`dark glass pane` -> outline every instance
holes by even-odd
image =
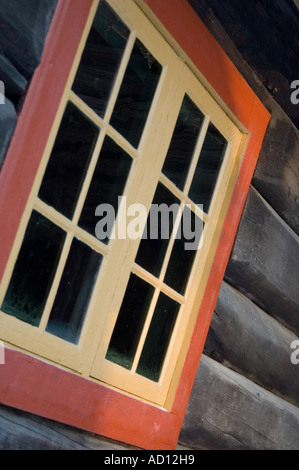
[[[158,83],[161,73],[162,67],[138,39],[136,40],[126,72],[124,77],[111,120],[111,125],[127,139],[134,147],[138,146]]]
[[[148,310],[153,294],[154,288],[138,277],[132,274],[130,278],[124,298],[111,339],[107,353],[106,358],[111,361],[128,369],[131,369]]]
[[[62,277],[52,309],[46,331],[75,344],[79,341],[80,334],[89,302],[102,259],[102,256],[78,240],[74,239],[68,256]]]
[[[65,238],[65,233],[59,228],[40,214],[34,211],[29,221],[22,245],[16,262],[9,286],[4,300],[1,309],[5,312],[23,321],[35,326],[39,325],[43,312],[44,307],[53,281],[60,255]]]
[[[189,197],[197,204],[202,204],[205,212],[208,212],[213,193],[226,150],[227,146],[227,141],[220,133],[213,124],[210,124],[203,146],[189,193]]]
[[[79,225],[90,233],[94,235],[97,223],[101,223],[95,214],[96,208],[100,205],[105,204],[109,206],[116,217],[118,206],[118,197],[123,194],[126,183],[132,162],[132,158],[110,138],[106,136],[91,183],[83,209],[79,222]],[[105,238],[101,240],[107,244],[111,229],[109,223],[107,227],[103,227],[103,232],[107,232]],[[97,230],[97,238],[101,238],[98,234],[101,230]],[[109,216],[105,217],[100,220],[104,221]]]
[[[166,187],[159,183],[154,197],[143,238],[140,244],[135,262],[154,275],[158,277],[161,269],[173,228],[174,220],[179,209],[179,201]]]
[[[180,304],[165,295],[166,294],[161,293],[158,300],[150,326],[141,355],[137,369],[137,373],[153,381],[158,382],[159,380],[170,339],[176,320],[180,306]]]
[[[100,130],[90,122],[72,103],[68,103],[55,142],[44,177],[41,186],[39,193],[39,197],[45,202],[67,217],[71,218],[73,214],[76,204],[94,148]]]
[[[174,290],[183,295],[185,291],[190,274],[200,241],[201,235],[202,235],[203,223],[200,218],[195,215],[187,206],[183,213],[183,218],[175,241],[164,280],[165,283],[174,289]]]
[[[162,171],[177,187],[183,190],[192,158],[200,131],[204,116],[187,95],[186,95],[183,101],[176,125],[173,135]]]
[[[128,29],[104,1],[101,1],[98,8],[92,27],[85,46],[73,86],[73,91],[83,100],[101,117],[104,115],[108,101],[128,38],[129,34]]]

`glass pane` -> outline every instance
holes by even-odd
[[[39,197],[45,202],[67,217],[71,218],[74,212],[75,207],[94,148],[100,130],[90,122],[72,103],[68,103],[55,142],[39,193]]]
[[[106,136],[91,183],[83,209],[79,222],[80,226],[91,234],[95,235],[96,226],[103,228],[98,228],[97,235],[103,242],[107,243],[112,230],[111,215],[113,220],[117,213],[118,207],[118,197],[122,196],[132,163],[132,158],[110,138]],[[96,207],[103,205],[105,217],[99,220],[99,217],[95,215]],[[107,214],[106,209],[110,209]]]
[[[166,187],[159,183],[154,197],[143,238],[140,244],[135,262],[157,277],[159,276],[170,238],[172,235],[174,221],[179,209],[179,201]]]
[[[161,66],[139,40],[136,40],[126,72],[123,81],[111,120],[111,125],[127,139],[134,147],[138,146],[152,102],[162,70]]]
[[[179,189],[183,190],[192,158],[200,131],[204,116],[187,95],[186,95],[183,101],[176,125],[162,171]]]
[[[102,118],[105,112],[108,101],[129,35],[129,30],[103,0],[102,0],[99,5],[92,27],[85,46],[73,86],[73,91],[83,100]]]
[[[74,238],[61,280],[53,306],[49,319],[46,331],[66,340],[73,343],[78,343],[85,316],[96,279],[102,259],[102,256],[78,240]]]
[[[131,369],[148,310],[154,292],[154,288],[138,277],[132,274],[130,278],[124,298],[111,339],[107,353],[106,358],[111,361],[128,369]]]
[[[156,307],[141,355],[137,369],[137,373],[153,381],[158,382],[159,380],[170,339],[176,320],[180,306],[180,304],[165,295],[161,292]]]
[[[179,293],[183,295],[185,291],[200,241],[203,228],[203,221],[198,217],[186,206],[183,213],[183,218],[175,241],[164,280],[165,283]]]
[[[213,124],[210,124],[195,172],[192,184],[189,193],[189,197],[197,204],[202,204],[205,212],[208,212],[210,204],[216,184],[225,153],[228,144],[226,140],[215,127]]]
[[[9,286],[4,300],[1,309],[5,312],[23,321],[35,326],[39,325],[47,298],[49,292],[53,281],[63,244],[65,239],[65,233],[58,227],[41,215],[34,211],[28,224],[21,249],[16,262]]]

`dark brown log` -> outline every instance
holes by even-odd
[[[278,111],[277,106],[273,111],[269,127],[266,134],[253,179],[253,185],[295,232],[298,236],[299,232],[299,161],[298,157],[299,153],[299,132],[289,121],[282,111]]]
[[[44,45],[45,40],[57,2],[57,0],[30,0],[30,3],[26,0],[0,0],[0,39],[1,49],[4,54],[14,65],[25,78],[29,79],[32,75],[40,60]]]
[[[299,287],[298,283],[299,261],[299,238],[273,210],[259,194],[255,189],[251,188],[232,253],[225,276],[226,280],[252,300],[264,311],[275,318],[299,336]]]
[[[207,25],[212,29],[211,20],[212,15],[219,21],[242,55],[244,59],[255,72],[264,86],[268,90],[297,127],[299,129],[299,107],[292,104],[290,100],[290,84],[293,80],[298,79],[299,69],[298,57],[299,53],[299,13],[293,1],[277,0],[259,0],[244,2],[237,0],[188,0],[194,9]],[[218,29],[214,24],[214,30]]]
[[[183,425],[179,441],[183,445],[196,449],[221,450],[297,450],[299,446],[299,411],[296,407],[267,391],[235,372],[203,355],[199,368]]]
[[[224,282],[221,289],[204,350],[205,354],[233,369],[262,386],[294,404],[299,406],[299,367],[292,364],[290,357],[292,352],[291,345],[293,341],[297,339],[295,335],[286,329],[278,322],[260,309],[252,302],[233,288]]]

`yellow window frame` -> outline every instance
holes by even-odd
[[[248,136],[241,126],[237,126],[200,82],[185,62],[164,38],[135,2],[131,0],[108,0],[109,4],[132,31],[104,119],[100,118],[70,90],[98,4],[95,0],[61,102],[19,229],[0,288],[0,304],[4,297],[32,210],[36,210],[67,231],[68,237],[54,281],[42,321],[38,329],[1,312],[0,317],[1,338],[8,344],[76,372],[84,377],[107,384],[124,392],[169,409],[171,407],[199,308],[205,288],[219,238],[242,158]],[[122,368],[106,360],[105,355],[125,290],[130,273],[134,272],[170,295],[175,294],[134,264],[139,244],[138,240],[112,240],[108,247],[83,231],[76,225],[95,163],[106,134],[112,137],[116,143],[132,156],[134,163],[125,192],[128,206],[137,202],[149,208],[159,180],[182,201],[188,202],[187,195],[178,190],[161,172],[163,164],[183,98],[186,93],[205,115],[204,131],[211,120],[229,143],[227,151],[208,215],[201,213],[205,225],[203,245],[198,253],[185,298],[180,300],[187,315],[180,313],[172,336],[160,381],[155,383]],[[66,104],[70,100],[100,127],[101,131],[73,221],[69,220],[38,199],[38,192]],[[87,313],[85,323],[77,346],[45,332],[46,323],[58,286],[73,234],[105,257]],[[129,55],[137,36],[163,66],[163,71],[139,147],[135,149],[109,125],[109,120]],[[203,141],[203,132],[198,143],[198,149]]]

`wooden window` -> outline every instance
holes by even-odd
[[[212,241],[221,227],[221,209],[228,194],[232,192],[240,162],[241,133],[204,89],[197,79],[133,2],[127,1],[125,10],[117,2],[109,4],[102,0],[97,8],[71,87],[67,91],[56,120],[58,128],[53,134],[36,180],[36,191],[26,209],[28,222],[20,225],[23,237],[14,249],[2,287],[1,310],[12,342],[68,367],[164,406],[180,351],[192,317],[191,311],[200,307],[195,297],[212,255]],[[118,218],[119,229],[125,228],[125,239],[111,238],[113,226],[104,239],[96,239],[96,208],[102,204],[111,206],[117,216],[119,198],[125,195],[130,203],[164,210],[154,223],[152,208],[148,220],[146,237],[131,240],[126,225],[131,222]],[[166,234],[159,226],[157,235],[153,233],[154,225],[166,224],[172,204],[177,208]],[[24,325],[5,315],[24,321],[28,332],[25,340],[14,339]],[[185,235],[187,224],[195,246]],[[62,348],[68,357],[60,359]]]
[[[168,411],[173,420],[185,364],[200,321],[203,336],[207,330],[209,322],[200,320],[200,313],[210,299],[217,298],[217,287],[211,298],[207,292],[229,211],[250,134],[250,123],[232,114],[174,40],[161,34],[157,18],[163,19],[163,11],[155,3],[126,0],[90,0],[90,8],[81,4],[83,18],[77,18],[77,29],[82,31],[80,42],[73,50],[61,95],[57,93],[55,114],[45,142],[38,168],[32,163],[31,186],[24,183],[24,204],[13,246],[4,269],[0,290],[0,317],[1,339],[7,344],[73,372],[74,376],[102,386],[108,396],[115,396],[110,389],[121,391],[120,396],[141,404],[136,413],[147,413],[144,403]],[[103,208],[111,207],[115,218],[100,238],[96,229],[99,223],[103,229]],[[59,10],[76,37],[75,26],[65,19],[76,9],[71,2]],[[146,209],[142,224],[136,221],[136,204]],[[117,438],[119,431],[108,433],[111,423],[101,433]],[[184,3],[182,14],[191,8]],[[58,408],[50,417],[60,416]],[[75,418],[69,417],[65,420],[71,424]],[[99,431],[89,424],[88,429]],[[218,268],[224,270],[222,260]]]

